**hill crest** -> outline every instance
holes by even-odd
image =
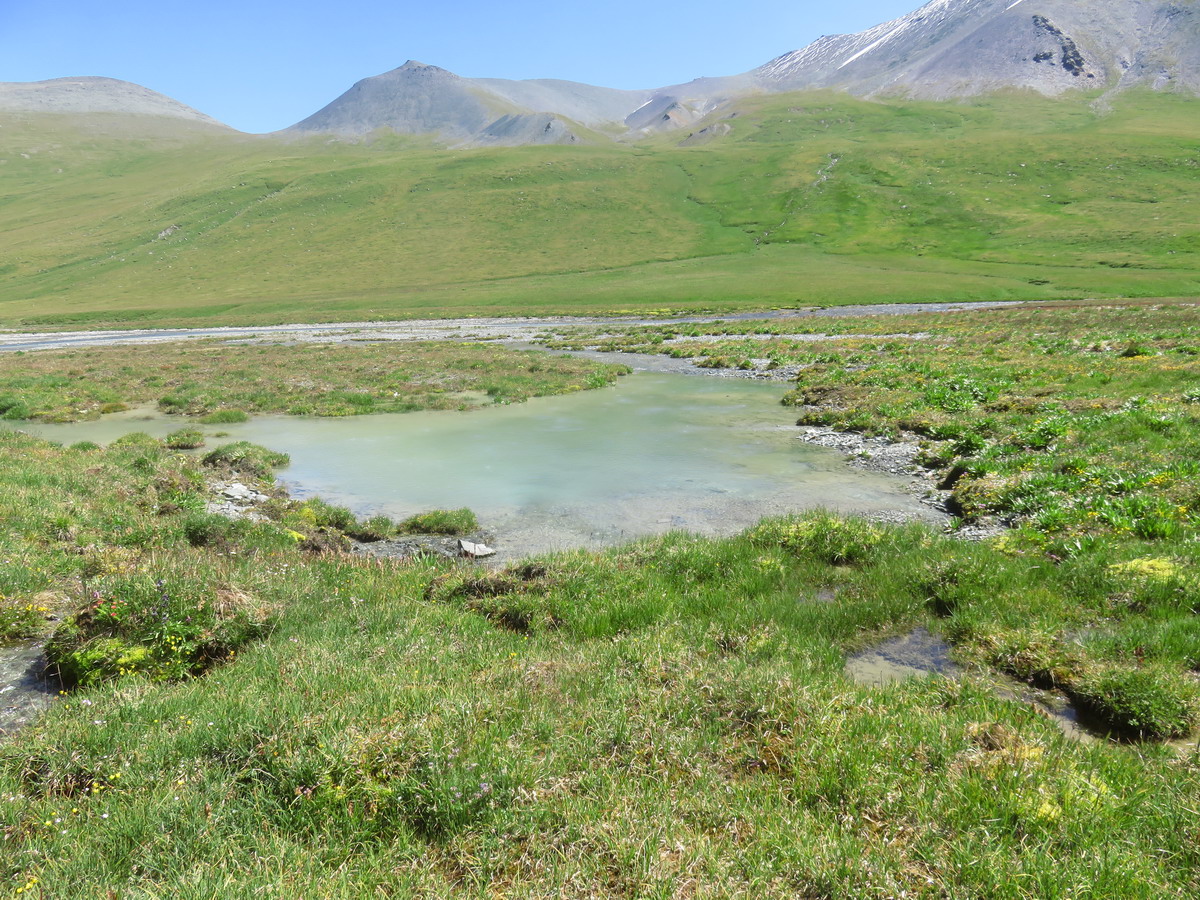
[[[138,84],[100,76],[80,76],[59,78],[34,82],[0,82],[0,111],[69,114],[113,113],[129,115],[170,117],[210,125],[224,129],[230,127],[209,116],[172,98]]]

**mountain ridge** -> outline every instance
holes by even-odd
[[[410,60],[398,68],[362,80],[314,114],[283,130],[283,134],[331,133],[357,137],[385,127],[403,134],[436,134],[449,143],[577,143],[592,129],[620,121],[629,109],[645,102],[651,92],[625,91],[554,79],[515,80],[465,78],[440,67]]]
[[[803,48],[782,55],[746,73],[702,79],[647,91],[624,91],[550,80],[515,82],[498,79],[458,79],[494,105],[511,104],[502,114],[553,116],[616,135],[635,137],[690,127],[740,96],[826,88],[864,97],[896,95],[925,100],[957,99],[1016,87],[1052,97],[1073,90],[1097,90],[1111,94],[1138,85],[1200,94],[1200,11],[1193,0],[932,0],[912,12],[859,33],[823,36]],[[358,122],[353,134],[371,130],[367,124],[412,133],[438,132],[411,118],[375,114],[356,104],[355,92],[365,84],[392,83],[436,106],[436,99],[410,78],[402,83],[395,76],[407,67],[359,83],[324,109]],[[459,114],[441,137],[470,144],[483,128]],[[320,131],[321,120],[312,116],[286,131]],[[456,108],[456,99],[448,94],[441,102],[449,109]]]
[[[972,95],[1006,87],[1023,87],[1051,96],[1076,88],[1121,89],[1146,82],[1158,90],[1172,85],[1193,92],[1200,91],[1200,54],[1196,49],[1200,20],[1195,4],[1158,0],[1113,0],[1107,3],[1084,3],[1079,0],[932,0],[911,13],[856,34],[825,36],[801,49],[778,57],[753,72],[774,89],[838,88],[863,97],[893,92],[921,99],[945,99]]]
[[[1200,0],[931,0],[912,12],[858,33],[827,35],[745,73],[644,90],[621,90],[555,79],[464,78],[446,69],[411,60],[396,69],[363,79],[316,112],[276,134],[329,134],[357,138],[385,128],[401,134],[428,135],[450,146],[575,143],[637,138],[691,127],[735,100],[756,94],[827,88],[865,98],[896,96],[920,100],[950,100],[1015,88],[1052,96],[1075,90],[1097,91],[1104,98],[1135,86],[1200,94]],[[130,83],[91,77],[28,83],[0,83],[0,111],[117,112],[174,117],[228,127],[168,97]]]

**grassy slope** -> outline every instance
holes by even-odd
[[[512,148],[450,152],[395,138],[359,146],[196,133],[120,139],[121,123],[105,119],[71,127],[47,118],[9,120],[0,132],[0,225],[8,250],[0,263],[0,320],[11,323],[254,322],[527,312],[585,312],[666,308],[729,308],[877,300],[1047,298],[1086,295],[1176,296],[1200,293],[1197,228],[1190,212],[1197,166],[1195,101],[1170,96],[1128,95],[1113,113],[1098,117],[1084,103],[1012,95],[969,104],[878,104],[818,93],[744,101],[729,136],[681,147],[678,134],[635,146]]]

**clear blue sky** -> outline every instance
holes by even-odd
[[[708,76],[742,73],[827,33],[856,32],[916,9],[923,0],[760,0],[750,4],[696,0],[687,3],[622,0],[588,3],[515,0],[489,2],[349,0],[339,2],[230,0],[0,0],[0,81],[31,81],[67,76],[102,75],[134,82],[169,95],[243,131],[262,132],[286,127],[316,111],[361,78],[385,72],[413,58],[469,77],[558,78],[620,88],[652,88]]]

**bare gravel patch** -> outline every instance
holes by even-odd
[[[876,304],[844,307],[814,308],[678,317],[501,317],[448,320],[417,320],[386,322],[364,322],[196,328],[41,332],[5,332],[0,340],[0,352],[7,352],[222,338],[243,341],[335,342],[360,340],[381,341],[424,341],[531,340],[547,330],[566,327],[645,326],[690,323],[876,316],[955,311],[1021,305],[1010,301],[963,303]]]

